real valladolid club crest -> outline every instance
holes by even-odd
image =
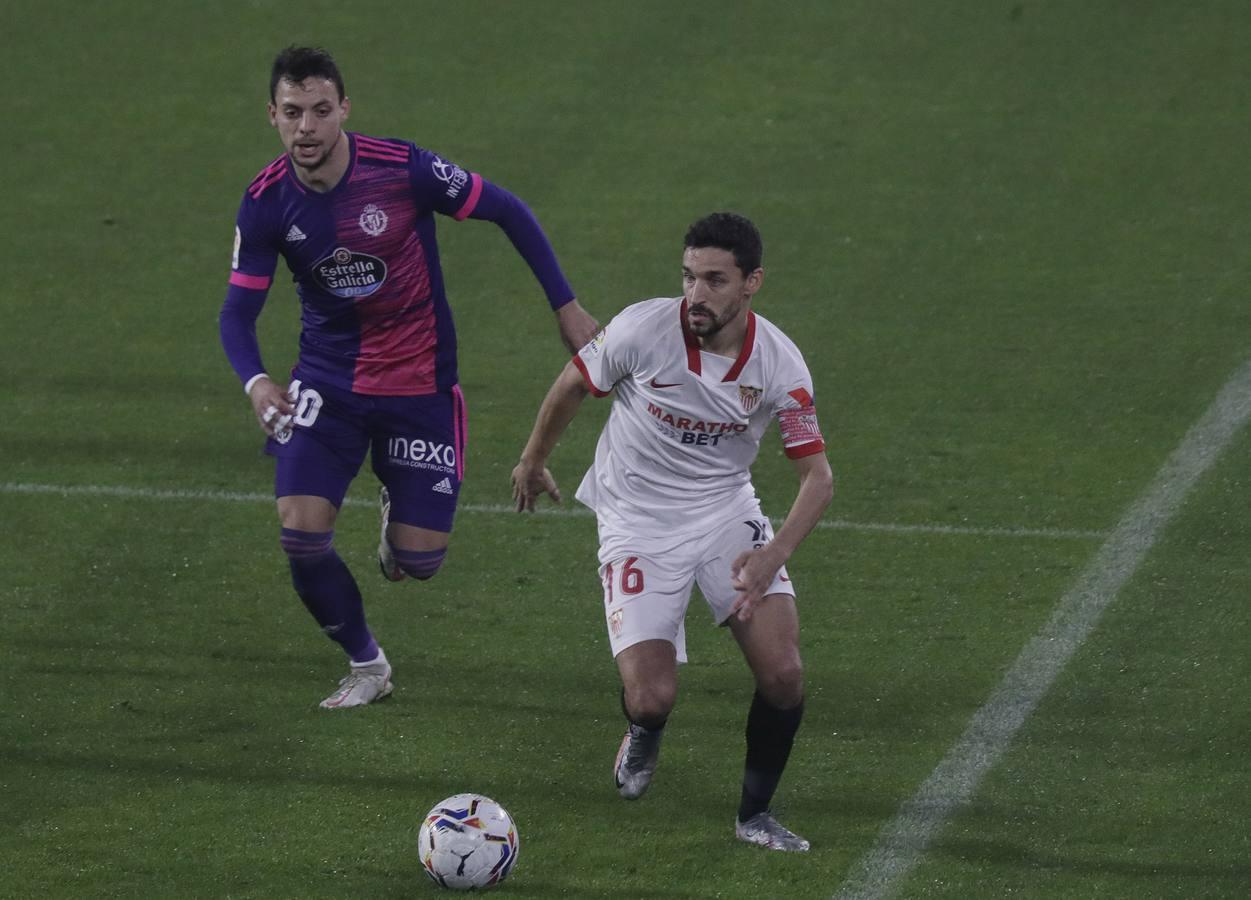
[[[385,211],[375,204],[369,204],[363,210],[358,221],[361,229],[371,236],[378,236],[386,229],[389,220]]]
[[[744,412],[750,413],[758,404],[762,393],[761,388],[739,385],[739,398]]]

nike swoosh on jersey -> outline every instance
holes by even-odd
[[[682,383],[660,383],[653,377],[649,383],[649,387],[660,389],[678,386]]]

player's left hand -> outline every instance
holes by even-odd
[[[571,354],[576,353],[596,336],[599,330],[599,326],[595,319],[574,299],[562,306],[557,312],[559,327],[562,340]]]
[[[732,585],[740,594],[731,608],[731,613],[741,621],[749,621],[755,608],[761,602],[785,560],[772,544],[766,544],[762,547],[743,552],[731,564]]]
[[[529,511],[534,513],[537,497],[543,493],[548,493],[558,505],[561,501],[560,491],[550,471],[545,467],[537,467],[523,462],[518,463],[513,470],[511,478],[513,497],[518,512]]]

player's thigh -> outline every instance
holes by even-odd
[[[440,546],[434,534],[451,532],[464,471],[463,463],[465,447],[464,404],[458,388],[448,392],[416,397],[378,398],[370,423],[372,469],[387,488],[391,500],[390,523],[413,530],[397,528],[390,533],[398,546],[414,549],[436,549],[447,544],[445,537]]]
[[[802,697],[802,664],[799,648],[799,620],[794,596],[786,593],[768,594],[754,610],[750,619],[743,621],[735,617],[729,619],[728,624],[757,683],[776,705],[787,706]]]
[[[336,509],[340,507],[349,485],[358,472],[369,444],[362,406],[366,401],[347,392],[319,389],[303,384],[297,403],[297,413],[289,437],[282,441],[269,438],[265,451],[276,458],[275,491],[276,498],[299,497],[322,498]]]
[[[749,514],[727,517],[708,533],[702,545],[705,549],[696,570],[696,580],[715,621],[725,625],[740,594],[733,584],[732,564],[740,554],[760,548],[773,537],[772,527],[768,519],[756,511],[755,515]],[[766,596],[772,594],[795,595],[787,570],[784,565],[779,570],[765,592]]]
[[[646,639],[630,645],[617,653],[615,659],[623,685],[630,696],[642,694],[663,698],[662,706],[671,707],[676,694],[677,676],[677,651],[674,643],[664,639]]]
[[[628,648],[646,641],[663,641],[672,645],[677,663],[686,661],[684,628],[683,624],[693,582],[693,573],[669,567],[639,556],[625,555],[600,566],[606,623],[612,652],[615,658]]]

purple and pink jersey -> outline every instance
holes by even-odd
[[[366,395],[415,396],[450,390],[458,382],[455,331],[444,288],[436,240],[434,214],[494,221],[506,232],[543,287],[553,310],[574,298],[542,230],[524,204],[512,194],[410,142],[348,133],[351,155],[347,170],[337,186],[321,194],[301,184],[286,153],[253,178],[239,209],[229,290],[221,315],[221,343],[242,382],[264,371],[254,328],[281,255],[292,273],[303,310],[296,378]]]

